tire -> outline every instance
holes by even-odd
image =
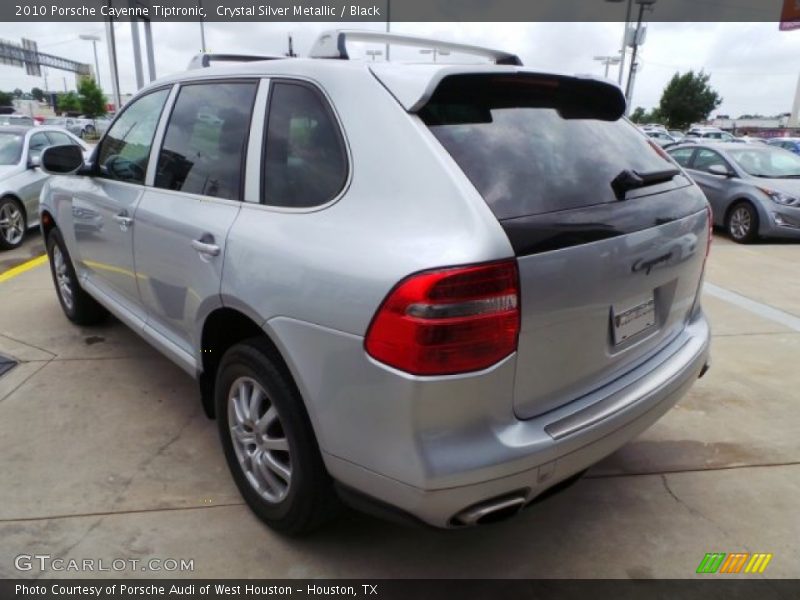
[[[22,244],[27,227],[27,222],[24,210],[20,202],[14,198],[8,197],[0,198],[0,250],[8,250],[16,248]]]
[[[98,324],[108,316],[106,309],[84,291],[80,285],[60,231],[55,227],[49,234],[47,241],[47,249],[51,273],[59,302],[67,318],[75,324],[85,326]]]
[[[727,217],[726,228],[729,235],[733,241],[744,244],[755,242],[758,238],[759,218],[756,210],[750,202],[743,201],[734,205],[731,209]]]
[[[217,374],[215,389],[215,405],[220,437],[228,465],[240,493],[255,514],[271,528],[284,534],[297,535],[309,532],[326,522],[336,511],[338,504],[332,480],[326,470],[302,399],[290,375],[283,366],[266,340],[254,338],[233,346],[223,356]],[[260,397],[255,405],[241,401]]]

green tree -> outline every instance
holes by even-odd
[[[631,114],[630,118],[635,123],[639,124],[658,123],[663,119],[658,108],[655,108],[648,112],[643,107],[637,107]]]
[[[7,92],[0,92],[0,106],[13,106],[13,95]]]
[[[31,89],[31,95],[35,100],[40,101],[40,102],[44,100],[45,95],[43,90],[37,87],[35,87]]]
[[[19,89],[21,88],[16,88],[12,93],[15,98],[21,98],[24,94],[23,90]]]
[[[645,117],[646,113],[645,109],[641,107],[637,107],[630,115],[631,120],[635,123],[640,124],[645,122]]]
[[[106,99],[102,91],[93,78],[87,77],[80,82],[78,89],[80,108],[81,112],[88,117],[93,119],[97,117],[105,115],[107,111],[107,104]]]
[[[717,92],[710,87],[708,83],[710,76],[702,71],[696,73],[691,70],[682,75],[676,73],[666,87],[662,95],[658,110],[669,126],[675,128],[685,128],[696,122],[706,120],[714,109],[722,103],[722,99]]]
[[[71,91],[59,95],[57,99],[57,110],[63,113],[73,113],[80,112],[81,109],[80,98],[75,92]]]

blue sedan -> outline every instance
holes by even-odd
[[[780,147],[784,149],[788,150],[796,154],[800,155],[800,138],[794,138],[786,137],[784,138],[776,138],[768,141],[769,145]]]

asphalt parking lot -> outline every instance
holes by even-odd
[[[772,242],[739,247],[717,234],[707,271],[705,305],[714,329],[712,369],[662,421],[598,465],[575,486],[536,505],[510,521],[474,529],[448,532],[394,525],[350,512],[318,534],[299,540],[282,538],[262,525],[244,505],[228,473],[213,424],[203,416],[194,382],[119,322],[83,329],[69,324],[58,305],[46,263],[9,277],[1,274],[44,252],[39,236],[32,232],[21,249],[0,254],[0,353],[16,357],[21,363],[0,379],[0,577],[39,576],[14,570],[14,557],[22,553],[77,558],[160,558],[193,559],[195,577],[527,577],[692,577],[706,552],[768,552],[774,555],[763,577],[800,577],[800,520],[796,516],[800,489],[800,246]],[[136,571],[88,575],[143,576]],[[46,572],[45,577],[81,574]]]

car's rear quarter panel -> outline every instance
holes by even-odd
[[[281,349],[305,399],[323,450],[375,469],[411,480],[424,469],[418,456],[398,453],[417,432],[413,413],[420,408],[414,398],[400,398],[380,378],[403,379],[367,358],[363,348],[363,337],[376,310],[393,286],[411,273],[431,268],[479,262],[514,256],[507,237],[480,196],[416,117],[408,115],[366,70],[355,72],[348,69],[336,78],[320,81],[340,119],[350,156],[350,180],[338,201],[315,211],[282,211],[246,202],[229,235],[222,284],[222,301],[259,321]],[[498,404],[510,415],[514,365],[507,365],[491,376],[472,373],[444,394],[480,389],[487,402]],[[363,449],[377,447],[385,446],[388,451],[366,455]],[[358,381],[357,389],[341,385],[344,379]],[[373,444],[357,436],[374,436]],[[453,414],[441,420],[452,425]],[[393,440],[397,441],[398,452],[391,451]]]

